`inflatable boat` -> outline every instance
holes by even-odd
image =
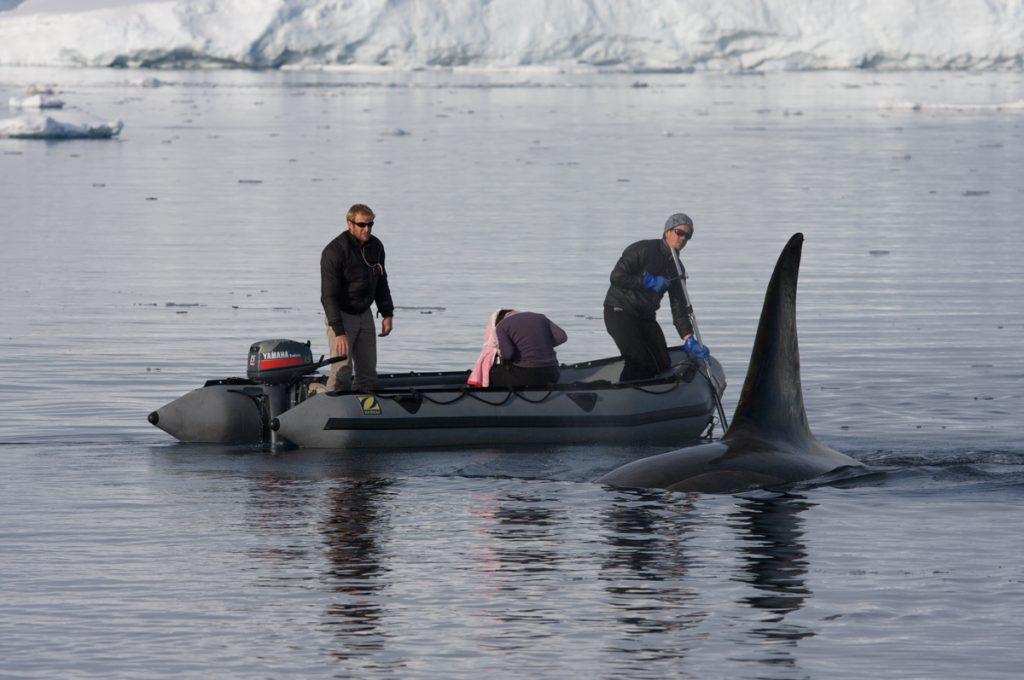
[[[483,388],[466,386],[468,371],[382,374],[371,391],[325,391],[326,377],[316,372],[334,359],[314,361],[308,344],[289,340],[267,340],[253,344],[249,351],[247,377],[212,380],[149,414],[149,422],[183,442],[230,444],[269,444],[275,447],[330,448],[409,448],[516,444],[621,443],[678,445],[696,440],[712,429],[716,389],[720,396],[727,382],[719,362],[710,359],[710,373],[692,362],[681,346],[669,348],[673,367],[649,381],[617,382],[623,364],[621,356],[561,366],[558,384]]]

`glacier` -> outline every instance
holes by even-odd
[[[161,67],[336,68],[387,67],[397,69],[447,68],[654,71],[720,71],[729,72],[834,69],[909,70],[913,69],[1018,70],[1024,66],[1024,0],[444,0],[170,0],[128,3],[124,0],[92,0],[84,5],[58,0],[3,1],[0,13],[0,65]]]

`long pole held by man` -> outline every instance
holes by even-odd
[[[723,434],[729,428],[721,400],[719,385],[711,369],[707,350],[704,346],[701,337],[698,324],[686,287],[686,276],[680,258],[680,253],[678,249],[672,249],[673,258],[678,274],[678,280],[681,290],[693,333],[693,337],[702,351],[697,352],[703,363],[706,374],[712,388],[714,399],[721,423]]]

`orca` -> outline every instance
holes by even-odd
[[[747,374],[730,427],[719,441],[680,449],[630,462],[596,479],[597,483],[616,487],[661,488],[673,491],[729,494],[758,489],[779,487],[818,477],[842,468],[864,468],[858,461],[820,443],[810,431],[802,395],[796,322],[796,291],[804,237],[799,232],[790,238],[779,257],[767,289]]]

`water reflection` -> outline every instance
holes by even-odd
[[[553,493],[517,490],[477,496],[474,509],[483,543],[475,558],[478,573],[484,576],[486,605],[480,611],[480,626],[501,632],[496,635],[484,635],[478,641],[484,648],[508,652],[533,646],[540,640],[561,634],[567,613],[564,602],[564,569],[567,557],[562,550],[566,545],[558,533],[570,522],[564,499]]]
[[[276,580],[289,580],[289,570],[299,565],[308,558],[310,550],[304,541],[295,541],[295,534],[304,531],[314,491],[308,481],[271,474],[261,474],[254,479],[248,495],[249,515],[248,522],[261,538],[259,546],[250,551],[251,555],[274,564],[280,568],[271,579]]]
[[[738,499],[725,517],[724,524],[715,504],[698,495],[669,494],[653,491],[621,492],[601,518],[609,551],[602,564],[600,577],[604,582],[609,604],[617,610],[618,635],[607,651],[629,663],[690,658],[708,643],[706,626],[711,613],[730,619],[733,604],[762,613],[737,641],[755,650],[753,657],[737,656],[732,660],[782,668],[786,678],[799,671],[793,653],[798,640],[814,634],[809,628],[787,622],[785,617],[800,609],[811,594],[805,581],[808,568],[801,513],[813,505],[800,498]],[[732,579],[752,588],[735,599],[715,601],[709,587],[728,571],[734,557],[741,562]],[[739,621],[748,622],[750,617],[739,614]]]
[[[505,494],[497,502],[491,513],[494,523],[489,525],[489,533],[496,540],[492,545],[492,553],[502,571],[524,571],[535,573],[555,571],[561,561],[553,534],[553,528],[566,522],[564,503],[553,495],[517,492]]]
[[[378,652],[383,649],[388,635],[382,625],[381,591],[385,583],[387,568],[383,565],[380,543],[387,524],[387,515],[383,502],[391,493],[392,480],[373,478],[341,480],[326,492],[326,514],[319,527],[325,543],[324,551],[328,562],[321,577],[328,590],[336,594],[324,611],[324,623],[337,638],[337,644],[329,653],[337,659],[344,660]]]
[[[696,495],[665,496],[663,492],[637,491],[631,496],[612,506],[604,516],[604,525],[609,530],[608,541],[613,549],[605,563],[605,569],[627,569],[645,579],[661,580],[668,576],[680,576],[688,572],[687,557],[682,544],[691,532],[694,520],[690,515],[694,512]],[[674,559],[666,560],[665,548],[669,548]]]
[[[610,550],[601,567],[600,578],[604,581],[610,604],[617,610],[616,620],[621,629],[621,638],[608,651],[614,654],[624,654],[629,662],[684,658],[698,639],[693,631],[707,615],[704,607],[696,605],[697,592],[687,579],[694,566],[690,543],[695,523],[700,521],[696,509],[696,496],[636,490],[622,496],[605,512],[602,521]],[[664,633],[675,633],[671,644],[665,644]]]
[[[815,632],[803,626],[786,622],[786,616],[800,609],[811,594],[805,579],[808,570],[807,549],[803,541],[803,520],[799,515],[813,505],[797,495],[766,499],[745,499],[739,504],[728,523],[737,531],[742,541],[739,551],[742,566],[733,579],[751,585],[755,592],[740,599],[740,603],[761,611],[763,615],[749,634],[755,639],[745,641],[756,645],[764,654],[753,660],[758,663],[790,667],[797,665],[793,653],[799,640],[813,636]]]

